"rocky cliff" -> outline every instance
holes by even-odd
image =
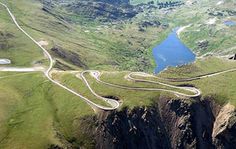
[[[231,149],[236,148],[236,111],[235,107],[229,104],[227,104],[227,105],[223,107],[218,115],[214,124],[213,133],[213,139],[215,145],[220,149]]]
[[[213,97],[207,97],[199,99],[171,99],[166,97],[162,97],[150,106],[136,107],[132,109],[124,108],[118,111],[106,112],[101,112],[95,116],[87,116],[82,119],[75,132],[75,137],[73,140],[82,148],[111,149],[189,149],[235,149],[236,139],[236,108],[232,105],[228,104],[224,106],[220,106],[219,104],[215,103]]]
[[[140,108],[135,108],[132,110],[125,109],[119,112],[115,111],[111,113],[102,113],[99,118],[99,121],[95,139],[96,141],[96,148],[103,149],[118,149],[118,148],[122,149],[129,148],[129,149],[133,148],[137,149],[150,148],[170,148],[170,142],[166,132],[163,124],[160,120],[161,118],[158,111],[156,107],[144,107]]]
[[[153,106],[143,107],[138,107],[131,109],[125,108],[119,111],[107,112],[102,112],[97,116],[93,136],[94,142],[94,148],[101,149],[146,149],[188,149],[192,148],[201,149],[231,149],[235,148],[236,134],[236,111],[234,106],[228,105],[222,107],[214,102],[214,100],[208,97],[200,99],[185,100],[181,99],[169,99],[165,97],[161,97],[157,103],[153,103]]]

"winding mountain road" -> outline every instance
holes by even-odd
[[[201,95],[201,91],[196,88],[192,87],[180,87],[163,83],[162,82],[146,80],[144,79],[137,79],[133,77],[133,75],[138,76],[149,77],[150,75],[145,73],[139,72],[132,72],[127,75],[127,78],[125,77],[127,80],[131,80],[137,82],[144,82],[157,84],[168,87],[172,88],[179,89],[191,92],[194,94],[187,94],[172,90],[165,89],[159,88],[155,88],[131,87],[120,85],[110,83],[100,80],[101,73],[99,71],[95,70],[85,70],[87,71],[83,71],[81,74],[83,80],[86,81],[87,86],[90,88],[89,84],[88,84],[86,79],[84,76],[85,73],[90,73],[90,75],[96,79],[99,82],[106,85],[118,88],[130,90],[148,91],[162,91],[172,93],[176,95],[176,96],[193,97],[197,97]],[[77,76],[78,78],[78,75]]]
[[[182,96],[191,98],[192,97],[197,97],[201,95],[201,91],[198,89],[194,87],[175,86],[158,81],[155,81],[143,79],[138,79],[133,76],[152,77],[158,78],[162,80],[170,81],[179,80],[177,79],[170,79],[160,78],[156,76],[148,74],[141,72],[132,72],[128,74],[126,78],[128,82],[129,80],[137,82],[144,82],[162,85],[163,86],[175,89],[179,89],[184,91],[188,91],[194,94],[188,94],[168,89],[154,88],[132,87],[131,87],[120,85],[110,83],[100,80],[101,73],[99,71],[93,70],[88,70],[84,71],[81,73],[76,75],[76,77],[81,78],[84,82],[92,94],[99,99],[103,100],[108,103],[112,107],[102,106],[97,104],[85,97],[71,89],[65,86],[51,77],[51,71],[53,68],[54,62],[52,57],[48,51],[39,43],[32,37],[19,25],[14,16],[6,5],[0,2],[0,6],[1,5],[6,8],[6,9],[14,23],[17,27],[23,33],[30,39],[44,52],[48,59],[50,63],[48,67],[48,68],[39,70],[32,68],[0,68],[0,71],[7,71],[24,72],[39,71],[43,71],[44,74],[46,78],[56,85],[60,87],[81,98],[95,110],[112,110],[116,109],[120,106],[119,102],[115,100],[110,98],[106,98],[99,95],[92,89],[84,75],[88,73],[93,77],[99,82],[109,86],[115,87],[123,89],[133,90],[150,91],[162,91],[172,93],[176,95],[177,96]],[[232,69],[214,73],[204,75],[195,77],[189,78],[180,79],[180,81],[190,81],[192,80],[201,79],[218,75],[229,72],[236,71],[236,67],[235,69]]]
[[[20,31],[21,31],[30,39],[41,49],[42,49],[45,54],[49,60],[50,63],[48,68],[44,72],[44,74],[48,79],[49,80],[56,85],[68,91],[84,100],[87,103],[96,111],[97,109],[108,110],[113,110],[118,108],[119,106],[119,104],[115,105],[110,105],[114,107],[107,107],[99,105],[91,101],[85,97],[69,88],[54,80],[52,78],[50,74],[51,69],[52,70],[54,63],[53,59],[49,52],[42,46],[32,37],[18,24],[15,17],[7,6],[7,5],[4,4],[0,2],[0,6],[1,5],[6,8],[6,9],[14,23]]]
[[[115,100],[110,98],[106,98],[99,95],[92,89],[84,75],[85,73],[90,72],[88,69],[87,71],[83,71],[80,75],[80,76],[85,83],[86,85],[89,89],[92,94],[98,98],[103,100],[108,103],[114,108],[115,108],[115,109],[119,107],[120,103],[119,102]]]
[[[93,78],[100,83],[105,84],[105,85],[117,88],[129,90],[148,91],[162,91],[172,93],[179,97],[179,96],[191,98],[197,97],[201,95],[201,91],[198,89],[194,87],[182,86],[177,86],[169,84],[164,83],[159,81],[155,81],[143,79],[138,79],[132,76],[138,76],[150,78],[154,78],[167,81],[174,82],[178,82],[189,81],[206,78],[215,76],[230,72],[232,72],[236,71],[236,68],[231,69],[227,70],[211,73],[195,77],[189,78],[182,78],[178,80],[178,78],[162,78],[149,74],[142,72],[132,72],[128,74],[125,78],[125,79],[130,80],[137,82],[144,82],[148,83],[157,84],[175,89],[178,89],[191,92],[194,94],[189,94],[183,93],[176,91],[167,89],[157,88],[152,88],[134,87],[130,87],[122,85],[115,84],[107,82],[104,81],[100,79],[101,74],[102,73],[96,70],[88,70],[84,71],[81,73],[76,75],[77,78],[82,78],[82,79],[90,90],[95,96],[104,100],[110,99],[109,98],[105,98],[99,95],[93,91],[84,75],[85,73],[89,73]]]

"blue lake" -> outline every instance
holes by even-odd
[[[235,26],[236,24],[236,22],[232,21],[224,21],[224,24],[228,26]]]
[[[154,46],[153,53],[157,67],[155,69],[155,73],[159,73],[161,71],[170,66],[178,66],[190,63],[195,61],[195,54],[181,42],[176,33],[176,29],[174,30],[173,30],[163,42],[155,47]]]

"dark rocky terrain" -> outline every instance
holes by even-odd
[[[0,31],[0,50],[5,49],[7,49],[11,47],[12,45],[9,44],[9,39],[13,38],[15,36],[13,34],[6,32],[4,32]]]
[[[78,66],[82,68],[86,68],[85,69],[88,67],[81,61],[80,55],[79,57],[79,54],[76,53],[71,51],[66,50],[58,46],[53,46],[55,47],[51,48],[52,53],[56,56],[54,57],[57,57],[63,59],[68,62],[73,64],[74,65]],[[60,65],[60,61],[59,64],[57,65]]]
[[[100,21],[111,21],[129,19],[133,17],[138,13],[135,7],[131,5],[130,4],[129,0],[89,0],[69,1],[68,0],[62,1],[51,1],[43,0],[44,5],[44,9],[48,11],[48,9],[53,9],[57,6],[59,5],[66,9],[69,12],[74,13],[83,17],[90,19],[96,19]]]
[[[235,149],[236,133],[236,111],[234,106],[226,105],[222,107],[214,102],[213,102],[212,97],[207,97],[203,99],[193,99],[190,101],[179,99],[169,99],[165,97],[161,97],[158,103],[154,103],[153,106],[145,107],[136,107],[131,110],[125,108],[120,111],[108,112],[102,112],[95,118],[88,117],[83,120],[89,124],[95,123],[91,129],[91,125],[86,126],[79,131],[81,134],[81,130],[89,130],[89,133],[83,132],[88,136],[85,138],[89,138],[94,141],[93,147],[100,149],[144,149],[142,148],[151,149],[229,149]]]
[[[128,19],[134,17],[137,13],[133,8],[131,5],[117,5],[104,2],[96,1],[97,2],[91,1],[79,1],[79,2],[67,6],[67,10],[70,11],[72,11],[77,14],[87,17],[91,19],[97,19],[106,21],[113,20],[117,20]]]

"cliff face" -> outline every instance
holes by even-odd
[[[189,100],[161,98],[157,103],[149,107],[138,107],[131,110],[125,109],[118,111],[101,113],[98,117],[95,135],[96,148],[101,149],[117,149],[121,148],[136,149],[142,148],[151,149],[188,149],[192,148],[207,149],[215,148],[224,149],[229,149],[234,148],[236,137],[236,112],[234,106],[225,106],[220,110],[221,107],[213,102],[213,100],[207,98],[203,100],[195,99],[190,102]]]
[[[170,148],[170,142],[168,141],[168,137],[163,124],[160,120],[160,116],[156,107],[150,107],[146,108],[134,108],[132,111],[125,109],[120,112],[104,113],[101,115],[96,134],[96,148],[103,149],[116,149],[120,148],[121,149],[127,148],[131,149],[132,148],[138,149],[149,148]]]
[[[234,106],[228,104],[222,108],[216,119],[213,130],[213,134],[214,142],[218,148],[223,149],[231,149],[236,148],[236,110]]]
[[[171,147],[175,149],[184,148],[213,148],[211,136],[214,120],[214,116],[211,110],[211,105],[208,100],[200,101],[192,101],[192,102],[180,100],[171,100],[161,99],[159,106],[160,112],[162,116],[162,121],[164,124],[171,142]]]

